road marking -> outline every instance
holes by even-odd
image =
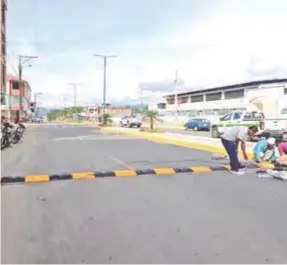
[[[204,166],[194,166],[196,167],[191,167],[191,170],[194,172],[211,172],[212,171],[210,167]]]
[[[95,178],[94,172],[80,172],[76,173],[72,173],[72,179],[88,179]]]
[[[16,183],[48,182],[51,181],[78,179],[90,179],[112,177],[127,177],[132,176],[155,175],[174,175],[179,173],[182,174],[196,174],[214,172],[228,172],[228,166],[224,165],[216,165],[214,166],[200,166],[177,168],[157,168],[135,169],[129,169],[110,171],[94,171],[80,172],[59,174],[43,175],[37,175],[15,176],[17,177],[9,176],[5,176],[1,178],[1,185]],[[119,159],[114,157],[109,157],[124,166],[129,168],[129,166]],[[274,170],[282,171],[282,168],[274,167]],[[263,171],[258,166],[255,170]]]
[[[113,156],[109,156],[111,159],[123,166],[131,170],[132,170],[134,169],[123,161]]]
[[[25,177],[25,182],[46,182],[50,181],[49,175],[29,175]]]
[[[156,168],[153,170],[157,173],[155,174],[165,174],[163,175],[170,174],[175,174],[175,170],[172,168]]]
[[[116,176],[119,177],[123,177],[136,176],[137,174],[135,170],[116,170],[115,173]]]
[[[103,136],[105,137],[101,136],[88,137],[86,136],[79,136],[77,137],[69,137],[55,138],[50,140],[53,141],[71,141],[75,140],[82,141],[102,141],[106,140],[111,141],[118,141],[122,140],[125,141],[130,140],[134,140],[134,138],[121,137],[117,137],[119,138],[112,136],[111,137]]]

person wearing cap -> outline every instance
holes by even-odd
[[[246,143],[248,136],[253,136],[258,132],[258,128],[255,126],[245,127],[247,126],[236,126],[232,127],[226,127],[221,135],[221,141],[229,157],[230,161],[231,173],[237,175],[241,175],[245,174],[245,172],[239,170],[245,168],[245,167],[240,164],[238,157],[238,147],[240,142],[241,144],[241,148],[244,158],[244,159],[248,160],[248,156],[246,150]]]
[[[254,158],[257,163],[264,162],[275,162],[277,157],[276,139],[271,137],[267,139],[261,139],[255,146],[253,150]]]

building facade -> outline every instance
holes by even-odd
[[[20,111],[20,117],[26,118],[29,116],[31,99],[31,88],[28,82],[24,80],[22,80],[21,85],[19,85],[19,81],[17,77],[10,75],[8,75],[7,82],[9,107],[11,118],[11,119],[15,119],[17,111]]]
[[[6,115],[8,111],[8,107],[6,93],[7,93],[6,86],[6,18],[7,4],[7,0],[1,0],[1,25],[0,23],[1,31],[0,52],[1,57],[0,70],[0,76],[1,96],[1,108],[2,114]]]
[[[177,95],[172,94],[164,97],[164,103],[165,115],[169,117],[175,116],[180,117],[195,117],[202,116],[206,117],[217,116],[221,116],[231,111],[256,110],[264,112],[267,119],[287,117],[287,79],[276,79],[272,80],[267,80],[251,82],[227,86],[212,88],[202,90],[180,93]]]

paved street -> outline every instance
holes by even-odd
[[[253,173],[238,178],[225,172],[212,172],[154,176],[143,176],[116,178],[107,178],[76,181],[70,180],[46,183],[22,184],[2,186],[2,263],[168,263],[287,263],[287,230],[285,229],[287,221],[287,182],[272,180],[257,180]],[[47,174],[71,172],[128,169],[139,169],[161,167],[182,167],[211,165],[222,161],[212,161],[210,153],[118,135],[113,135],[83,126],[34,125],[29,127],[22,142],[2,152],[2,176],[12,176],[34,174]]]

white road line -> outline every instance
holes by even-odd
[[[134,168],[130,166],[123,161],[113,156],[109,156],[111,159],[123,166],[129,169],[133,169]]]

